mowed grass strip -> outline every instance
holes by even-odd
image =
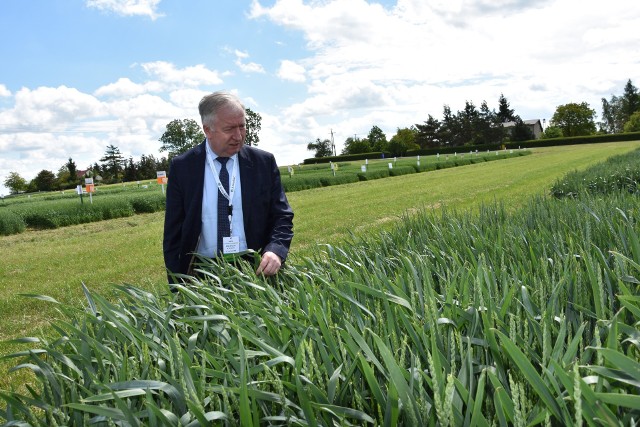
[[[292,193],[288,195],[295,212],[294,259],[296,253],[322,242],[335,242],[352,232],[376,232],[378,228],[397,220],[405,213],[424,208],[435,209],[446,207],[461,210],[476,208],[484,203],[496,200],[503,201],[508,208],[516,208],[533,195],[548,194],[551,185],[569,171],[580,170],[602,161],[611,156],[628,152],[640,146],[639,142],[567,146],[535,149],[533,155],[428,172],[401,176]]]
[[[640,146],[638,142],[631,142],[534,149],[534,155],[505,160],[417,174],[291,193],[289,198],[295,212],[295,233],[291,261],[295,262],[297,255],[303,255],[320,243],[338,243],[351,233],[374,233],[407,213],[418,209],[447,207],[459,210],[471,209],[495,200],[502,201],[507,208],[516,208],[533,195],[546,194],[555,180],[572,170],[580,170],[614,155],[625,153]],[[162,231],[164,212],[157,213],[45,231],[30,232],[0,238],[0,275],[2,294],[0,298],[0,340],[46,333],[57,314],[53,305],[34,299],[24,298],[18,294],[48,295],[62,302],[80,305],[84,303],[81,282],[94,292],[108,296],[114,283],[130,283],[148,289],[165,285],[165,275],[162,257]],[[0,389],[7,389],[19,382],[15,375],[7,373],[6,363],[0,366]],[[4,343],[0,347],[0,355],[9,353],[23,347]]]

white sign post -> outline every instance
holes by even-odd
[[[160,184],[161,184],[163,196],[165,193],[165,183],[166,185],[168,179],[167,178],[166,171],[157,171],[157,183]]]
[[[81,204],[83,204],[83,192],[82,187],[81,185],[77,185],[76,189],[76,193],[80,196]]]
[[[95,192],[95,187],[93,182],[93,178],[85,178],[85,188],[87,193],[89,193],[90,198],[90,202],[92,205],[92,193]]]

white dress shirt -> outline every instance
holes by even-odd
[[[219,176],[221,163],[215,160],[218,156],[212,151],[207,140],[205,145],[207,158],[205,168],[202,207],[202,229],[197,249],[197,253],[208,257],[213,257],[217,252],[217,216],[218,188],[216,180],[211,169],[211,164],[216,170],[216,176]],[[239,250],[243,251],[247,250],[247,246],[245,232],[243,222],[243,217],[240,176],[240,167],[236,168],[237,173],[235,190],[232,196],[232,213],[231,222],[232,236],[238,236],[240,244]],[[230,177],[233,177],[234,169],[236,162],[238,162],[238,154],[235,154],[227,160],[226,166]]]

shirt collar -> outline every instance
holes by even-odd
[[[222,157],[214,153],[209,144],[209,143],[208,139],[205,139],[206,155],[212,159],[213,160],[217,159],[218,157]],[[233,160],[233,161],[237,161],[238,153],[236,153],[229,158]]]

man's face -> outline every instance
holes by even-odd
[[[217,156],[230,157],[239,152],[243,145],[246,135],[245,118],[245,114],[242,109],[232,106],[228,106],[221,109],[216,115],[212,128],[206,125],[202,126],[209,143],[210,147]]]

